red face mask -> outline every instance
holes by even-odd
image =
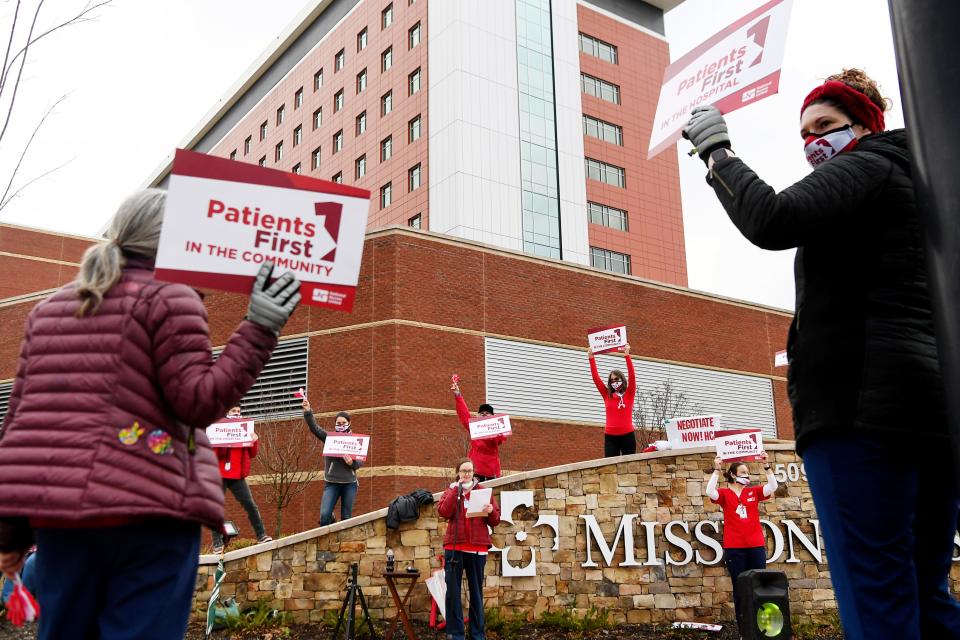
[[[808,163],[815,168],[819,165],[856,146],[858,141],[850,124],[819,134],[810,134],[805,139],[805,153]]]

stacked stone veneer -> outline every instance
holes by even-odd
[[[530,577],[504,577],[499,551],[488,555],[484,603],[507,612],[522,611],[533,617],[548,609],[572,608],[581,615],[592,606],[609,610],[614,621],[638,623],[699,619],[733,619],[731,583],[715,553],[695,532],[720,540],[712,521],[722,520],[718,507],[702,495],[714,453],[704,448],[681,454],[663,452],[579,463],[511,476],[490,483],[499,502],[504,491],[532,490],[534,508],[519,507],[493,532],[496,547],[511,546],[507,557],[513,567],[527,566],[535,549],[537,575]],[[384,510],[268,543],[228,553],[225,559],[226,574],[221,591],[223,597],[235,596],[242,608],[256,600],[269,600],[275,608],[290,611],[297,621],[320,620],[340,608],[350,563],[359,562],[359,583],[374,617],[392,617],[396,612],[383,578],[386,548],[393,548],[399,568],[412,563],[422,574],[410,601],[410,610],[419,619],[429,616],[430,599],[422,580],[438,567],[446,524],[432,505],[422,508],[419,520],[388,531]],[[801,533],[816,550],[815,512],[807,484],[801,474],[796,481],[787,481],[761,508],[761,518],[771,521],[778,533],[765,526],[769,556],[782,541],[779,557],[768,566],[785,572],[790,580],[791,607],[794,614],[815,617],[836,608],[825,551],[819,563],[797,534]],[[195,613],[202,615],[212,588],[216,556],[201,556]],[[588,526],[581,515],[592,515],[614,555],[608,567],[600,544],[592,538],[590,556],[596,567],[586,567]],[[777,444],[767,446],[772,461],[796,476],[801,467],[791,445]],[[636,566],[625,566],[624,532],[614,550],[613,543],[623,514],[637,514],[630,522]],[[548,526],[534,526],[540,516],[558,515],[558,541]],[[950,581],[955,592],[960,581],[960,563],[954,563]],[[759,464],[751,468],[759,480]]]

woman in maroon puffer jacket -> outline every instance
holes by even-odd
[[[299,282],[288,272],[266,287],[272,265],[263,265],[253,289],[248,313],[216,362],[212,360],[206,313],[199,295],[187,286],[154,280],[153,271],[166,193],[148,189],[131,196],[121,205],[106,234],[109,241],[87,249],[77,279],[34,308],[29,316],[8,411],[0,435],[0,569],[10,576],[22,562],[22,553],[35,533],[39,549],[36,565],[37,596],[41,606],[39,638],[174,639],[184,635],[194,593],[201,525],[223,528],[223,495],[216,458],[203,431],[244,395],[270,357],[280,329],[299,301]]]

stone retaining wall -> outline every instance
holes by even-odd
[[[722,520],[719,508],[701,494],[715,453],[707,448],[680,454],[663,452],[579,463],[511,476],[489,483],[503,508],[526,498],[522,491],[532,491],[532,508],[517,506],[493,532],[496,548],[510,547],[507,558],[514,573],[534,560],[535,576],[505,576],[501,552],[489,553],[484,594],[486,606],[538,616],[542,611],[569,608],[582,615],[592,606],[608,609],[614,621],[640,623],[682,620],[732,620],[731,583],[716,555]],[[359,582],[374,617],[392,617],[396,612],[383,578],[386,548],[393,548],[399,568],[411,563],[425,577],[438,566],[446,526],[433,505],[422,508],[420,519],[395,531],[385,528],[386,510],[227,554],[222,596],[235,596],[242,608],[255,600],[269,600],[275,608],[290,611],[296,621],[317,621],[341,606],[349,564],[359,562]],[[791,444],[767,445],[774,465],[787,480],[761,509],[771,567],[785,572],[790,580],[791,612],[806,617],[821,615],[836,608],[811,496]],[[216,556],[202,556],[198,581],[196,613],[202,616],[212,588]],[[412,615],[424,620],[430,613],[430,598],[421,581],[411,598]],[[960,578],[960,563],[955,563],[950,578],[955,592]],[[614,548],[614,540],[622,523],[626,524]],[[751,465],[758,480],[760,465]],[[554,515],[557,532],[550,526]]]

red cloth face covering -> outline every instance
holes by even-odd
[[[819,165],[856,146],[858,141],[854,134],[850,125],[819,134],[808,135],[805,139],[805,153],[808,163],[815,168]]]

